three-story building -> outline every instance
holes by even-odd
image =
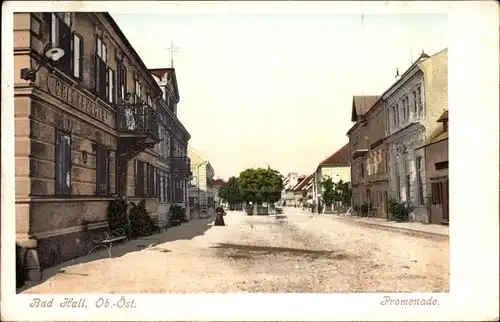
[[[394,85],[389,88],[383,95],[388,111],[388,119],[389,131],[387,141],[388,149],[390,153],[390,181],[391,195],[398,201],[410,202],[416,208],[409,219],[428,223],[428,196],[425,165],[425,149],[418,149],[436,129],[439,125],[436,121],[444,109],[447,109],[447,48],[430,57],[423,53],[397,81]]]
[[[134,202],[145,199],[149,213],[157,213],[159,189],[156,165],[158,156],[153,147],[160,142],[158,104],[162,91],[141,59],[113,19],[108,13],[58,12],[14,13],[14,63],[16,190],[16,241],[27,251],[22,255],[30,279],[40,279],[42,269],[87,253],[90,247],[89,234],[101,229],[107,229],[107,205],[118,196]]]
[[[158,156],[157,160],[159,192],[158,203],[158,214],[163,221],[171,214],[170,209],[172,205],[178,205],[186,209],[186,214],[190,219],[190,208],[188,204],[188,187],[191,175],[190,168],[190,161],[187,155],[187,148],[190,135],[183,125],[177,117],[177,105],[180,100],[179,92],[174,68],[159,68],[155,69],[150,69],[151,74],[162,90],[162,95],[159,106],[159,128],[160,142],[156,145],[155,150]]]
[[[351,172],[350,170],[352,193],[352,206],[355,208],[359,207],[368,202],[366,186],[366,166],[369,144],[369,128],[368,128],[365,115],[379,99],[381,96],[370,96],[353,96],[352,106],[351,121],[355,123],[347,133],[349,139]]]

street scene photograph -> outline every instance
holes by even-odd
[[[450,254],[449,225],[451,221],[448,145],[448,24],[446,14],[376,14],[363,12],[348,14],[197,14],[94,12],[90,11],[14,12],[14,96],[16,289],[18,294],[123,293],[445,293],[450,291]]]

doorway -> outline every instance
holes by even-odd
[[[442,182],[441,196],[442,204],[441,202],[442,210],[442,224],[448,224],[449,222],[449,188],[448,181],[443,181],[445,182]]]

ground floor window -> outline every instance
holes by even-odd
[[[431,200],[433,205],[440,204],[442,203],[443,183],[444,182],[433,182],[431,185]]]
[[[56,187],[55,191],[57,195],[71,195],[72,191],[72,184],[71,172],[72,168],[71,145],[71,135],[67,133],[60,131],[56,131],[56,144],[55,167],[55,173],[56,171],[55,179]]]

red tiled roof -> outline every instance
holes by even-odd
[[[346,167],[350,165],[350,150],[349,143],[347,143],[341,148],[330,156],[324,160],[318,165],[320,166],[329,165],[333,166]]]
[[[155,69],[149,69],[150,73],[161,79],[162,78],[167,74],[167,77],[173,70],[173,68],[157,68]]]
[[[222,179],[215,179],[212,181],[212,185],[217,186],[221,186],[225,184],[225,181]]]
[[[309,175],[304,179],[297,184],[293,189],[293,191],[300,191],[304,189],[309,183],[313,178],[314,173],[313,173]]]
[[[375,96],[371,95],[373,96],[353,96],[352,110],[352,114],[351,121],[355,122],[359,116],[362,116],[371,109],[381,96]]]

